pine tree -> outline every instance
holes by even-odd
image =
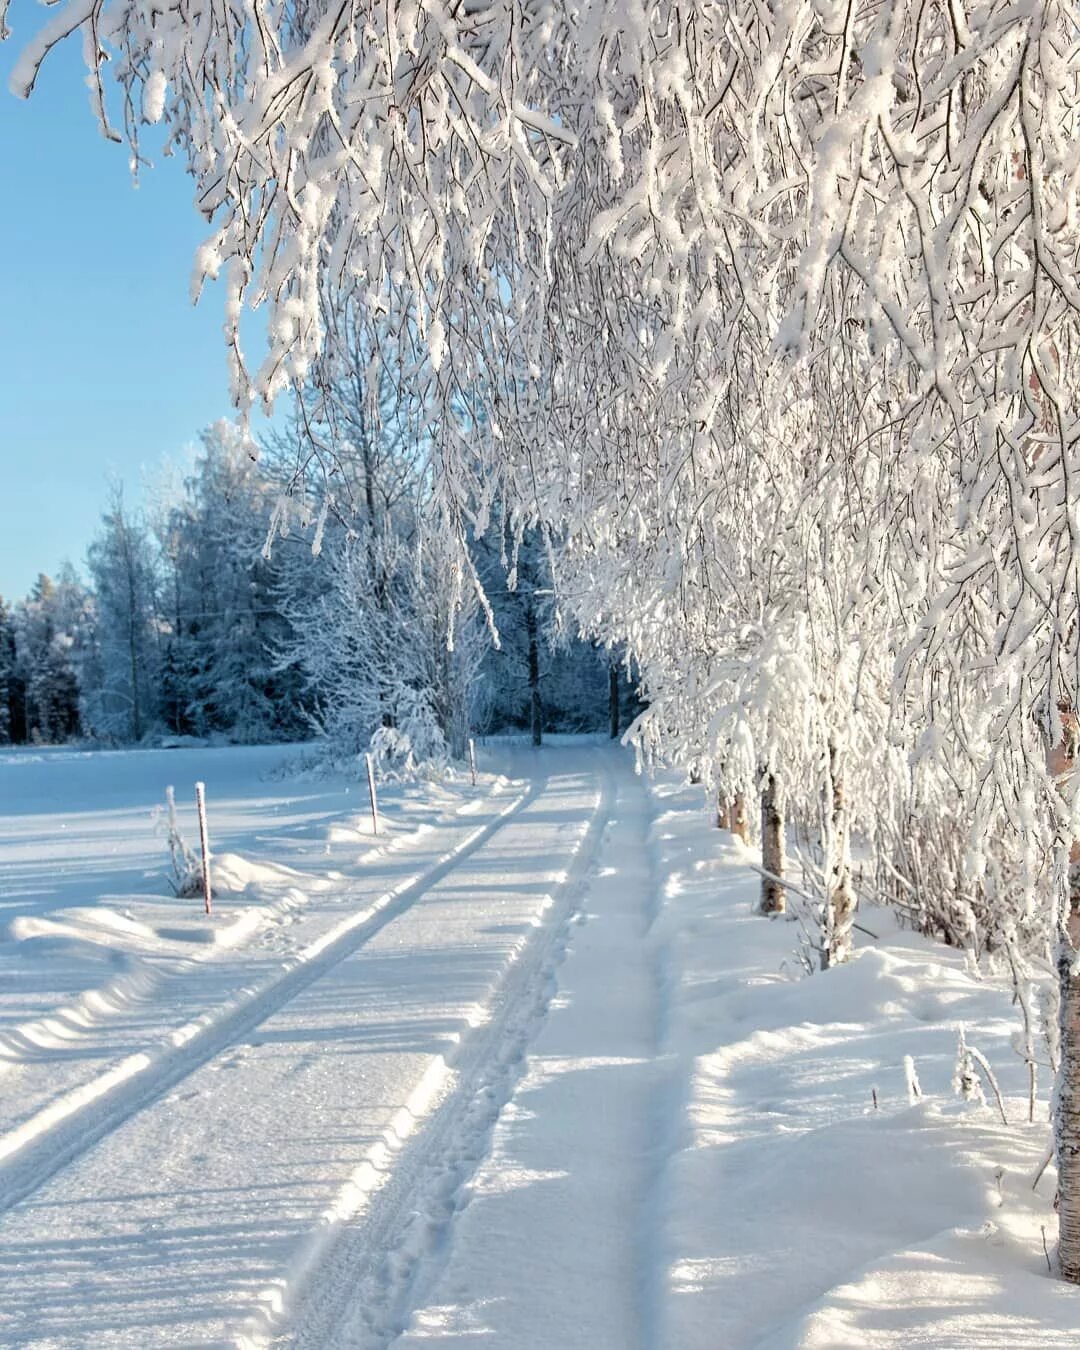
[[[510,531],[495,528],[471,543],[476,569],[492,611],[499,642],[486,653],[482,674],[486,696],[483,724],[491,731],[511,729],[527,730],[534,745],[540,745],[545,731],[585,732],[611,725],[611,681],[609,656],[602,650],[568,630],[559,631],[553,600],[555,588],[546,545],[539,529],[525,529],[516,544]]]
[[[159,721],[159,629],[155,556],[145,527],[125,509],[121,487],[115,487],[103,519],[102,530],[89,549],[87,559],[96,594],[95,679],[84,696],[92,729],[98,734],[137,742]]]
[[[83,613],[85,594],[69,569],[58,584],[44,574],[39,575],[30,595],[18,608],[16,615],[16,675],[21,682],[24,704],[25,738],[46,743],[62,742],[78,734],[81,726],[79,688],[75,665],[79,642],[78,626]]]
[[[309,549],[298,539],[281,540],[268,555],[265,545],[274,502],[281,488],[271,471],[254,462],[248,443],[228,423],[219,423],[202,434],[203,450],[183,488],[183,495],[165,514],[157,529],[164,573],[162,585],[164,620],[170,630],[163,650],[162,691],[164,720],[176,733],[221,734],[246,742],[295,737],[305,728],[305,710],[300,680],[295,669],[280,669],[276,654],[290,634],[282,606],[289,594],[302,595],[313,562]]]

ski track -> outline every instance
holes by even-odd
[[[346,958],[423,897],[427,890],[478,849],[542,790],[542,781],[535,781],[500,810],[492,820],[474,830],[426,870],[397,885],[335,925],[278,968],[275,974],[260,984],[246,986],[227,1001],[170,1031],[160,1045],[131,1054],[39,1111],[0,1138],[0,1214],[27,1197],[76,1158],[226,1049]],[[167,986],[157,992],[167,995]]]
[[[434,1340],[451,1350],[497,1346],[525,1350],[643,1350],[659,1344],[662,1304],[656,1223],[669,1126],[670,1067],[655,1054],[665,1026],[664,956],[651,932],[658,905],[649,795],[624,761],[616,781],[616,798],[599,846],[597,863],[558,973],[558,992],[529,1049],[527,1064],[496,1124],[486,1154],[451,1206],[453,1220],[421,1261],[395,1350],[419,1350]],[[326,1342],[333,1349],[370,1344],[358,1336],[359,1315],[345,1336]]]
[[[525,1045],[542,1018],[571,912],[607,814],[610,757],[550,751],[530,766],[551,770],[419,876],[412,877],[310,944],[289,968],[174,1033],[167,1047],[116,1064],[52,1116],[40,1119],[0,1167],[0,1344],[167,1346],[263,1343],[283,1329],[316,1273],[320,1290],[337,1290],[319,1308],[320,1323],[348,1308],[358,1287],[366,1290],[366,1344],[386,1344],[408,1314],[419,1257],[438,1242],[520,1068]],[[316,1315],[306,1303],[294,1326],[297,1344],[324,1344],[304,1338]]]
[[[341,908],[359,902],[372,909],[385,900],[378,887],[396,891],[414,882],[453,853],[439,838],[459,833],[479,811],[494,810],[509,784],[500,776],[486,794],[386,842],[375,841],[356,861],[362,872],[346,884],[294,871],[295,880],[313,887],[311,896],[290,887],[284,894],[245,911],[225,927],[223,944],[208,941],[191,952],[191,942],[173,943],[173,950],[143,954],[131,969],[41,1016],[0,1029],[0,1161],[68,1111],[71,1104],[101,1096],[93,1084],[117,1067],[125,1047],[130,1054],[161,1051],[176,1042],[176,1008],[190,1006],[189,1024],[213,1015],[214,1008],[234,996],[238,968],[244,981],[261,969],[268,982],[329,927],[339,924]],[[386,888],[387,863],[408,871],[407,877]],[[115,1060],[109,1071],[100,1070],[100,1061],[107,1056]],[[252,953],[256,942],[265,950],[265,961]],[[168,1014],[154,1023],[154,1013],[163,1010]],[[0,1213],[4,1206],[0,1180]]]
[[[402,1159],[387,1182],[364,1208],[361,1222],[339,1233],[337,1217],[315,1238],[296,1283],[303,1300],[272,1344],[297,1350],[380,1350],[398,1337],[419,1294],[449,1243],[463,1188],[488,1150],[491,1130],[523,1071],[527,1045],[545,1018],[554,990],[554,973],[565,952],[569,930],[603,834],[611,818],[615,792],[609,763],[601,766],[601,785],[589,823],[575,850],[570,867],[553,893],[543,931],[508,968],[490,1017],[436,1068],[445,1094],[410,1156]],[[257,1317],[244,1345],[264,1346],[276,1318]]]

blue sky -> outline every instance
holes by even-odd
[[[24,2],[12,15],[13,38],[0,46],[0,160],[4,182],[0,227],[0,595],[12,600],[26,593],[39,571],[54,572],[65,557],[80,566],[105,502],[110,476],[123,479],[127,501],[138,502],[143,484],[167,458],[180,458],[202,427],[230,413],[220,294],[209,292],[195,309],[188,300],[192,256],[208,229],[193,210],[191,187],[178,162],[162,160],[132,188],[126,149],[103,140],[90,113],[78,39],[49,58],[33,97],[26,103],[8,93],[8,77],[19,48],[42,13]]]

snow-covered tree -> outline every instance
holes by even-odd
[[[121,487],[113,487],[100,532],[88,550],[87,563],[95,594],[94,654],[84,681],[83,695],[88,724],[98,736],[137,742],[158,723],[160,715],[160,632],[156,559],[147,529],[125,506]]]
[[[268,557],[263,545],[280,486],[272,475],[257,464],[251,444],[230,424],[220,423],[203,434],[202,449],[178,499],[158,510],[156,528],[160,551],[162,644],[161,691],[165,721],[174,732],[200,734],[221,733],[243,742],[295,736],[303,726],[303,707],[297,682],[275,668],[275,649],[288,633],[279,592],[293,549]]]
[[[357,754],[373,744],[393,768],[443,761],[450,754],[461,756],[468,733],[475,676],[483,650],[483,634],[474,606],[461,612],[457,593],[463,585],[437,539],[409,538],[387,530],[371,545],[362,531],[323,554],[330,585],[317,603],[286,607],[295,637],[281,650],[282,661],[301,670],[315,705],[315,718],[335,754]],[[372,565],[376,568],[378,588],[372,583]]]
[[[809,0],[780,5],[571,0],[556,6],[507,4],[315,6],[161,7],[146,0],[71,0],[29,40],[13,82],[27,94],[49,49],[81,30],[99,119],[112,137],[104,71],[115,75],[136,160],[142,126],[162,122],[166,146],[184,155],[211,232],[196,261],[196,281],[223,276],[237,405],[272,399],[287,385],[328,387],[357,365],[356,327],[385,318],[410,356],[424,478],[465,571],[466,523],[484,535],[496,502],[553,532],[566,552],[567,605],[587,632],[632,652],[653,702],[637,729],[641,745],[715,775],[727,796],[763,791],[773,844],[779,805],[822,824],[823,951],[831,963],[847,955],[851,908],[845,863],[852,802],[881,802],[880,867],[926,866],[896,840],[933,839],[944,819],[972,931],[1056,930],[1063,1028],[1059,1152],[1062,1271],[1080,1282],[1080,888],[1068,859],[1080,829],[1080,776],[1063,773],[1080,696],[1080,532],[1077,528],[1080,187],[1080,11],[1067,0],[852,5]],[[240,311],[247,302],[269,308],[267,357],[252,375],[239,354]]]
[[[15,610],[16,650],[16,677],[21,688],[26,739],[51,743],[64,742],[80,731],[79,686],[75,670],[86,595],[71,570],[66,568],[58,583],[41,573],[30,594]]]

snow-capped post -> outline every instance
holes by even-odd
[[[468,741],[468,749],[472,784],[475,788],[477,781],[477,774],[474,738],[470,737]]]
[[[205,912],[209,916],[212,912],[212,891],[210,867],[210,858],[205,800],[205,784],[200,781],[195,783],[195,794],[200,834],[202,878]]]
[[[373,758],[371,752],[366,752],[365,758],[371,810],[373,825],[373,833],[377,836],[379,832],[379,825],[377,799]]]

